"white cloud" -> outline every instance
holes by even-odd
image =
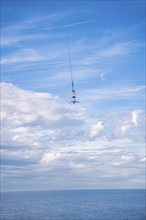
[[[113,165],[119,166],[120,165],[128,164],[129,163],[135,162],[135,160],[137,160],[136,156],[133,154],[130,153],[125,155],[120,156],[117,158],[113,160]]]
[[[132,123],[136,126],[138,126],[138,123],[140,115],[142,112],[139,108],[138,110],[134,110],[132,113],[132,120],[131,118]]]
[[[15,86],[15,85],[8,83],[2,83],[1,86],[2,96],[1,94],[1,99],[2,109],[1,107],[2,115],[1,122],[3,127],[3,131],[2,140],[11,143],[11,144],[31,146],[41,146],[43,141],[43,137],[45,136],[49,138],[49,141],[55,139],[59,139],[64,137],[66,139],[75,137],[75,138],[81,135],[78,128],[70,129],[76,125],[82,126],[85,115],[85,109],[78,107],[73,109],[71,106],[65,106],[59,101],[59,97],[53,95],[48,93],[41,93],[30,91],[26,91]],[[4,145],[7,143],[3,143]]]
[[[51,152],[47,153],[43,155],[41,160],[40,163],[45,164],[47,164],[51,162],[55,161],[61,157],[61,153],[59,152]]]
[[[32,40],[41,40],[45,38],[45,36],[38,34],[34,35],[27,35],[23,36],[25,35],[21,36],[22,35],[18,36],[20,35],[12,36],[4,36],[6,35],[2,36],[1,42],[1,45],[2,47],[9,46],[11,45],[11,47],[13,43],[14,44],[29,40],[29,41]]]
[[[106,126],[104,122],[102,121],[98,121],[97,123],[92,125],[91,128],[89,136],[91,139],[97,137],[100,133],[101,135],[101,133],[105,127]]]
[[[97,180],[97,173],[100,181],[104,178],[108,180],[108,178],[114,178],[119,175],[119,171],[126,178],[133,178],[138,169],[143,169],[143,161],[144,155],[143,142],[138,136],[136,141],[132,135],[134,130],[134,135],[140,132],[143,113],[140,109],[136,109],[123,113],[124,112],[107,113],[106,118],[104,113],[99,117],[90,113],[88,109],[79,105],[71,106],[60,102],[59,98],[49,93],[41,93],[22,89],[10,83],[1,83],[2,97],[2,116],[1,120],[2,130],[2,138],[1,143],[2,147],[3,171],[6,177],[14,176],[29,176],[33,182],[32,172],[35,178],[42,175],[43,181],[47,181],[53,175],[53,179],[56,183],[56,174],[61,172],[63,180],[67,180],[69,176],[74,179],[74,176],[79,176],[87,181],[91,178]],[[20,172],[19,167],[23,167],[23,172]],[[9,168],[7,162],[12,165]],[[13,171],[15,166],[16,172]],[[126,166],[130,167],[126,170]]]
[[[64,17],[64,14],[61,13],[59,14],[54,13],[52,14],[40,16],[32,17],[28,19],[16,22],[15,21],[12,25],[6,26],[2,29],[2,33],[7,33],[7,34],[11,32],[11,33],[15,32],[14,33],[26,30],[26,29],[30,30],[28,29],[36,29],[34,28],[39,27],[39,31],[42,24],[44,27],[44,23],[47,22],[47,24],[51,22],[52,24],[52,22],[61,18]]]
[[[88,165],[80,163],[75,163],[71,162],[69,165],[69,168],[70,166],[73,170],[80,171],[81,169],[81,173],[84,169],[86,172],[89,167]]]
[[[136,43],[138,42],[130,41],[128,42],[120,43],[113,45],[109,48],[107,48],[103,51],[99,52],[99,56],[102,57],[108,58],[116,56],[122,56],[133,52],[135,48],[138,48],[136,47],[140,45]]]
[[[89,21],[84,21],[73,23],[63,25],[55,26],[51,26],[44,29],[45,30],[50,30],[59,28],[63,28],[68,27],[66,28],[73,26],[84,24],[86,24],[91,23],[96,21],[92,20],[87,20]]]
[[[13,64],[15,63],[22,64],[22,63],[26,64],[27,67],[28,63],[35,63],[39,61],[43,62],[47,61],[47,65],[52,63],[53,64],[61,64],[61,65],[68,62],[67,55],[67,51],[65,47],[64,48],[64,43],[60,43],[56,42],[58,43],[53,43],[50,45],[48,45],[48,48],[40,45],[39,43],[34,49],[33,45],[32,47],[26,47],[25,45],[25,49],[20,47],[14,50],[13,50],[6,55],[3,56],[1,60],[1,64],[5,65],[9,63]],[[53,54],[52,52],[53,50]],[[41,63],[40,64],[41,66]],[[36,67],[35,68],[36,70]]]
[[[122,126],[121,129],[121,130],[123,133],[127,131],[131,126],[130,124],[126,124]]]
[[[1,100],[2,107],[1,108],[1,117],[3,129],[2,130],[2,140],[4,145],[7,144],[14,146],[16,144],[17,146],[22,145],[38,147],[45,146],[52,141],[58,141],[62,140],[71,141],[75,140],[78,141],[91,139],[92,140],[96,139],[96,137],[101,137],[112,140],[115,138],[130,138],[134,139],[134,133],[137,132],[137,139],[140,134],[137,129],[141,129],[143,121],[143,114],[142,110],[138,109],[133,110],[128,113],[115,113],[110,116],[110,112],[105,117],[104,113],[97,122],[97,116],[94,116],[88,112],[88,109],[79,105],[75,106],[65,105],[59,101],[59,97],[53,95],[48,93],[40,93],[31,91],[27,91],[17,87],[15,85],[8,83],[2,83],[1,86],[2,95]]]
[[[28,48],[29,49],[24,49],[16,52],[13,54],[9,55],[1,60],[1,64],[13,63],[22,62],[34,62],[43,60],[43,59],[36,50]]]
[[[121,130],[124,135],[128,132],[133,129],[137,129],[135,128],[142,124],[141,122],[142,122],[143,115],[143,111],[139,109],[134,109],[136,110],[131,111],[130,115],[127,115],[127,118],[124,120],[123,121],[121,120],[122,125],[121,126]]]
[[[144,98],[145,86],[143,85],[139,86],[132,86],[128,87],[122,86],[117,87],[115,86],[107,86],[105,89],[104,87],[100,89],[88,89],[84,91],[83,91],[81,95],[84,96],[81,98],[87,97],[85,98],[92,101],[97,100],[104,100],[108,99],[110,100],[114,100],[118,99],[119,100],[134,99],[138,97],[140,98],[138,99],[142,99]]]

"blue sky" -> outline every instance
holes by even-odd
[[[52,189],[119,188],[144,188],[145,148],[144,134],[145,116],[144,101],[145,93],[145,1],[32,1],[1,1],[1,95],[2,111],[1,115],[2,135],[1,145],[2,161],[2,190],[29,190]],[[66,33],[67,28],[69,34],[70,50],[75,87],[80,104],[74,105],[68,104],[71,99],[71,81]]]

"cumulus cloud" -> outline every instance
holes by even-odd
[[[96,137],[100,134],[101,134],[101,133],[105,127],[106,126],[104,122],[103,121],[99,121],[95,124],[92,124],[91,129],[89,135],[90,138],[92,139]]]
[[[85,122],[83,120],[85,113],[84,108],[73,109],[69,107],[64,107],[64,105],[59,101],[59,97],[53,95],[49,93],[40,93],[32,91],[27,91],[20,88],[12,84],[8,83],[1,83],[1,90],[2,91],[1,98],[1,102],[2,106],[1,111],[1,121],[3,129],[3,133],[2,138],[4,146],[8,140],[10,145],[18,144],[23,145],[31,145],[38,146],[42,145],[43,137],[48,137],[49,141],[53,139],[68,138],[72,137],[80,133],[78,128],[75,125],[81,125]],[[71,129],[73,125],[76,129]]]
[[[128,118],[128,115],[126,119],[122,121],[122,124],[120,128],[122,133],[125,134],[125,133],[131,131],[129,130],[135,129],[139,126],[140,126],[142,118],[143,118],[143,111],[139,109],[135,109],[137,110],[133,110],[130,114]]]
[[[131,127],[130,124],[126,124],[122,126],[121,127],[121,131],[124,133]]]
[[[81,106],[76,106],[73,108],[69,105],[64,105],[60,102],[59,97],[53,95],[49,93],[41,93],[22,89],[10,83],[1,83],[1,105],[2,103],[1,112],[2,136],[2,144],[12,146],[16,145],[19,146],[32,146],[36,147],[45,146],[51,143],[51,141],[58,141],[62,140],[71,141],[82,141],[86,139],[94,140],[98,137],[103,137],[108,139],[109,137],[116,138],[132,138],[131,134],[133,133],[133,129],[140,129],[143,121],[143,111],[139,109],[135,109],[128,113],[115,113],[115,115],[110,116],[110,112],[105,118],[104,114],[99,121],[95,115],[95,117],[91,116],[87,109]]]
[[[43,180],[47,181],[48,175],[51,180],[51,176],[61,172],[64,179],[70,177],[74,180],[74,175],[79,176],[87,181],[87,179],[94,178],[98,175],[99,179],[113,178],[119,174],[119,166],[120,172],[128,178],[133,178],[137,169],[143,169],[143,157],[144,159],[143,145],[138,135],[141,131],[141,126],[143,115],[142,110],[136,109],[124,113],[115,112],[111,116],[109,112],[106,116],[104,114],[99,117],[90,114],[89,110],[79,105],[75,106],[65,105],[61,102],[59,98],[50,93],[41,93],[22,89],[10,83],[1,83],[1,101],[2,105],[1,112],[2,138],[1,142],[2,148],[2,163],[4,175],[8,177],[12,175],[19,176],[25,175],[30,177],[33,171],[32,181],[38,176],[42,176]],[[134,165],[136,170],[125,170],[126,166],[132,167]],[[55,176],[53,176],[54,181],[57,182]],[[20,172],[19,166],[24,171]],[[137,136],[137,141],[134,137]]]
[[[48,93],[36,93],[32,91],[26,91],[17,87],[12,84],[2,83],[1,87],[2,95],[2,113],[3,119],[10,120],[8,121],[12,123],[12,125],[18,127],[16,126],[26,125],[38,120],[40,116],[41,117],[48,121],[57,121],[60,116],[59,112],[55,112],[57,111],[55,110],[59,108],[59,103],[56,102],[57,99],[58,98]],[[53,103],[50,106],[49,103]]]
[[[134,110],[132,113],[132,120],[131,118],[132,123],[136,126],[138,126],[139,119],[140,115],[142,112],[142,110],[138,109],[139,110]]]
[[[48,153],[47,153],[44,155],[43,156],[40,162],[40,163],[45,164],[49,163],[50,162],[55,161],[61,157],[61,153],[59,152],[50,152]]]

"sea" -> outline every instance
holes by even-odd
[[[1,192],[1,220],[146,220],[145,203],[145,190],[130,190],[67,190],[43,191],[16,192]]]

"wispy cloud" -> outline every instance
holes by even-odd
[[[99,56],[102,57],[108,58],[118,56],[123,56],[127,54],[131,54],[135,49],[138,49],[136,48],[142,45],[138,44],[138,42],[130,41],[128,42],[120,43],[113,45],[109,48],[107,48],[103,51],[99,52]]]
[[[55,26],[44,28],[44,30],[48,30],[60,28],[66,28],[78,25],[92,23],[96,21],[93,20],[89,20],[85,21],[77,22],[71,24],[61,25]]]
[[[2,36],[1,41],[1,46],[4,47],[11,46],[17,43],[23,42],[28,41],[26,42],[33,40],[37,40],[35,39],[40,40],[42,40],[46,38],[46,37],[40,34],[31,35],[31,34],[29,35],[27,35],[23,36],[25,35],[21,36],[23,35],[8,36]]]
[[[87,44],[87,42],[83,41],[82,42],[79,46],[76,41],[72,43],[71,56],[72,54],[72,63],[74,66],[81,65],[88,65],[103,64],[104,62],[108,62],[108,63],[112,60],[108,60],[110,59],[114,60],[114,64],[118,58],[118,56],[125,58],[126,55],[131,55],[129,54],[135,53],[141,49],[142,45],[141,45],[137,42],[128,42],[113,44],[111,44],[110,48],[106,46],[102,48],[96,48],[97,44],[96,47],[93,43],[92,48],[90,44],[90,51]],[[48,51],[44,50],[44,47],[39,46],[35,48],[21,49],[17,49],[17,51],[13,52],[13,53],[6,56],[3,55],[1,63],[3,64],[10,63],[19,62],[38,61],[40,58],[40,61],[44,60],[48,60],[50,62],[57,62],[56,59],[58,59],[58,62],[69,62],[68,59],[67,45],[65,49],[65,42],[63,43],[57,44],[53,44],[48,46]],[[37,59],[34,58],[34,53],[37,54]],[[33,39],[33,36],[32,36],[27,37]],[[9,41],[13,42],[14,38]],[[34,36],[41,38],[41,34],[40,36]],[[23,37],[22,38],[23,40],[27,38]],[[16,37],[15,41],[19,40]],[[31,53],[28,52],[30,51]],[[27,57],[26,55],[27,52]]]
[[[32,49],[25,49],[18,51],[13,54],[6,57],[1,60],[1,64],[14,63],[32,62],[41,61],[42,59],[42,57],[38,54],[36,50]]]
[[[89,100],[108,100],[114,100],[119,99],[117,100],[126,99],[142,99],[144,100],[145,89],[146,89],[144,85],[140,86],[135,86],[127,87],[119,86],[121,87],[115,86],[108,86],[108,88],[96,89],[89,89],[83,92],[82,96]]]
[[[13,34],[13,31],[18,32],[26,30],[32,29],[44,24],[44,22],[51,22],[51,23],[55,20],[57,20],[64,16],[61,12],[60,14],[52,13],[54,14],[45,15],[41,16],[31,17],[28,19],[16,22],[3,28],[2,29],[2,33],[9,33],[11,31]]]
[[[5,47],[6,46],[12,46],[12,45],[20,42],[29,41],[36,39],[41,39],[45,38],[45,36],[41,28],[49,24],[51,25],[55,23],[61,18],[65,17],[64,16],[61,12],[60,14],[54,14],[39,16],[30,18],[26,20],[21,20],[23,21],[16,22],[1,29],[1,46]],[[47,38],[48,40],[48,37]]]

